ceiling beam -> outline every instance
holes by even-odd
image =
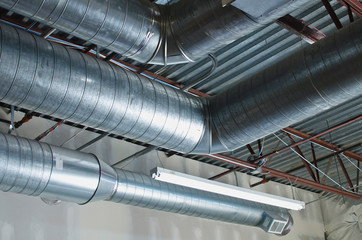
[[[309,141],[317,144],[321,146],[336,152],[341,151],[342,151],[345,156],[352,158],[359,161],[362,161],[362,156],[357,154],[350,151],[345,151],[341,148],[335,145],[320,139],[315,136],[320,136],[322,135],[318,134],[313,137],[312,136],[308,134],[290,127],[287,127],[282,130],[288,133],[299,137],[305,139],[309,139],[306,141]],[[362,119],[361,115],[358,117],[351,120],[358,120]],[[296,143],[304,142],[304,140],[300,141]],[[350,123],[352,122],[348,121],[346,121]]]
[[[331,164],[331,159],[333,159],[333,157],[339,154],[343,153],[343,151],[347,151],[349,149],[356,148],[354,147],[361,145],[359,144],[355,144],[351,146],[350,146],[342,151],[337,152],[329,154],[325,156],[319,158],[315,160],[314,161],[315,166],[317,167],[317,162],[320,162],[324,160],[329,159],[326,169],[324,173],[327,175]],[[300,165],[296,167],[294,167],[283,172],[288,173],[292,173],[305,167],[303,166],[305,165]],[[271,177],[251,185],[249,186],[253,187],[267,182],[275,179],[275,177]],[[209,178],[213,180],[223,176],[227,174],[224,174],[229,171],[225,171],[227,172],[221,173],[211,178]],[[325,177],[324,175],[322,180],[319,181],[322,183],[323,185],[325,181]],[[319,178],[319,171],[316,171],[317,178]],[[239,170],[242,168],[238,168],[236,169],[232,169],[232,171]],[[311,145],[313,144],[312,142]]]
[[[294,143],[279,150],[270,153],[251,161],[253,163],[257,162],[265,158],[267,158],[275,155],[306,142],[310,141],[320,145],[334,151],[339,151],[344,150],[332,144],[319,139],[317,138],[349,124],[362,119],[362,115],[359,116],[341,123],[322,132],[313,136],[307,134],[297,130],[290,127],[283,128],[282,131],[286,132],[293,135],[303,138],[303,140]],[[348,151],[346,155],[357,160],[362,161],[362,156],[359,155]]]
[[[328,0],[321,0],[321,1],[325,7],[327,11],[335,25],[337,29],[341,29],[343,26],[334,11]]]
[[[318,168],[316,155],[315,152],[313,143],[310,143],[311,147],[312,156],[314,165],[317,169]],[[316,177],[318,181],[319,182],[320,182],[319,171],[316,171]]]
[[[334,187],[315,182],[298,176],[293,175],[273,169],[261,166],[245,161],[228,156],[221,154],[215,154],[211,155],[205,155],[203,156],[231,164],[241,168],[258,168],[260,167],[263,173],[268,175],[289,181],[295,183],[310,187],[316,189],[336,194],[340,195],[354,199],[361,199],[362,197],[360,195]]]
[[[356,0],[336,0],[346,7],[351,9],[351,11],[359,17],[362,18],[362,3]]]
[[[254,155],[255,153],[250,144],[247,144],[246,146],[248,150],[250,153],[250,154]]]
[[[298,147],[300,146],[295,146],[294,149],[298,154],[298,155],[301,160],[303,164],[314,181],[319,182],[314,173],[310,165],[305,161],[305,157],[300,148]],[[295,142],[291,135],[287,133],[287,135],[289,138],[292,144],[296,143]]]
[[[311,44],[312,44],[326,37],[325,35],[318,32],[311,28],[306,24],[300,20],[297,19],[288,14],[276,20],[276,23],[283,27],[294,34],[300,37],[307,42]]]
[[[344,175],[351,190],[354,191],[353,185],[348,173],[342,160],[339,155],[336,155],[338,161]]]

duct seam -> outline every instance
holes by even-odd
[[[184,153],[205,153],[205,149],[212,153],[232,150],[306,118],[316,114],[335,105],[359,96],[362,92],[359,79],[361,50],[358,39],[361,39],[360,20],[336,33],[335,37],[326,38],[255,76],[208,100],[203,100],[157,83],[131,72],[116,68],[108,63],[90,57],[5,25],[1,24],[1,58],[9,61],[2,61],[0,65],[1,80],[3,87],[0,91],[0,98],[4,103],[21,107],[105,131]],[[336,43],[347,41],[343,46]],[[328,62],[317,62],[327,58]],[[348,71],[343,69],[347,63]],[[210,145],[216,148],[210,150]],[[212,122],[205,125],[205,121]]]
[[[54,28],[95,44],[143,63],[163,64],[177,64],[195,61],[204,57],[211,52],[246,35],[262,25],[270,23],[280,17],[305,4],[307,0],[294,1],[290,0],[279,6],[277,10],[269,12],[259,18],[252,18],[242,11],[232,6],[221,7],[220,0],[183,0],[171,5],[161,6],[153,4],[146,0],[110,0],[106,1],[96,0],[85,1],[73,0],[60,1],[56,0],[4,0],[0,2],[0,6],[33,19],[33,20],[47,24]],[[179,10],[185,8],[185,12]],[[162,44],[164,48],[160,52]]]

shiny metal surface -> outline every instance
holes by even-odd
[[[6,0],[0,2],[1,6],[15,12],[25,15],[33,19],[80,38],[137,60],[143,62],[149,61],[154,55],[160,40],[160,29],[159,24],[161,21],[158,6],[147,0],[86,0],[29,0]]]
[[[280,61],[308,45],[305,41],[277,24],[273,23],[263,27],[253,32],[218,50],[214,53],[218,61],[218,67],[206,80],[192,88],[213,96],[227,89],[242,79],[247,79],[274,64]],[[184,85],[192,82],[202,76],[211,66],[209,60],[206,56],[197,62],[191,63],[167,66],[154,65],[148,66],[148,70],[155,73]],[[304,20],[328,36],[333,34],[337,30],[321,1],[308,1],[308,3],[289,14],[297,19]],[[331,3],[335,12],[344,26],[350,25],[347,9],[340,4],[336,0],[332,0]]]
[[[103,161],[102,160],[98,160],[100,169],[99,168],[100,172],[99,184],[97,188],[96,192],[93,197],[90,201],[108,200],[114,193],[116,189],[117,183],[117,174],[114,168],[113,168]]]
[[[190,188],[155,180],[148,176],[130,172],[120,169],[116,169],[118,176],[118,184],[116,192],[110,199],[110,201],[148,208],[198,217],[207,218],[219,221],[229,222],[253,226],[261,226],[263,222],[266,210],[279,216],[283,216],[287,220],[291,217],[285,209],[275,207],[222,195]]]
[[[1,78],[0,101],[42,113],[134,139],[181,152],[191,152],[198,142],[204,131],[204,110],[202,100],[123,69],[45,40],[9,26],[1,24],[1,59],[8,59],[0,62]]]
[[[93,155],[73,151],[48,145],[48,144],[0,133],[0,159],[1,163],[0,172],[0,190],[29,195],[38,196],[52,200],[60,200],[69,201],[82,204],[89,201],[94,194],[98,184],[99,178],[99,163]]]
[[[9,60],[0,63],[1,80],[3,87],[0,91],[0,101],[103,130],[154,145],[186,153],[191,152],[195,153],[224,152],[237,148],[276,131],[361,95],[361,83],[359,77],[361,73],[361,30],[362,21],[358,21],[333,35],[299,52],[253,77],[212,98],[208,104],[204,105],[201,99],[186,94],[103,62],[5,25],[1,25],[2,57]]]
[[[0,133],[0,163],[0,189],[5,192],[11,192],[29,195],[38,196],[44,191],[50,178],[52,166],[52,157],[50,148],[48,144],[41,143]]]
[[[268,24],[302,6],[308,2],[307,0],[289,1],[281,4],[278,8],[268,12],[262,16],[252,17],[235,7],[230,5],[223,7],[220,0],[184,0],[169,6],[169,28],[166,29],[167,33],[167,44],[171,46],[167,51],[170,53],[166,63],[179,61],[173,60],[173,56],[180,57],[175,53],[173,53],[173,45],[177,45],[177,50],[181,52],[182,56],[189,61],[197,61],[202,57],[209,53],[213,53],[217,50],[254,31]],[[151,63],[156,64],[162,64],[158,54]]]
[[[246,35],[307,3],[307,0],[275,2],[279,7],[266,12],[262,16],[251,17],[233,6],[222,7],[221,0],[183,0],[171,5],[159,6],[147,0],[110,0],[106,1],[96,0],[69,0],[65,1],[51,0],[5,0],[0,2],[0,6],[38,21],[57,29],[118,53],[126,57],[145,63],[165,65],[184,63],[197,60]]]
[[[212,146],[211,152],[218,152],[232,150],[268,135],[283,128],[308,118],[340,104],[361,96],[362,92],[362,83],[361,79],[362,69],[362,20],[343,28],[333,35],[296,53],[253,77],[240,83],[211,99],[210,103],[211,121],[220,143]]]
[[[119,169],[113,169],[93,155],[54,146],[10,135],[0,134],[0,190],[32,195],[40,195],[41,197],[84,204],[91,200],[105,200],[153,209],[215,220],[260,227],[264,229],[273,218],[284,221],[292,222],[291,216],[285,209],[199,190],[163,182],[155,180],[148,176]],[[41,161],[36,164],[37,158]],[[288,225],[285,230],[290,229]]]
[[[54,146],[50,146],[52,159],[52,169],[50,177],[46,187],[40,196],[52,200],[59,200],[83,204],[87,202],[92,198],[96,191],[99,183],[100,172],[97,158],[92,155]]]

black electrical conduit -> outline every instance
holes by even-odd
[[[89,0],[85,1],[77,0],[0,0],[0,6],[7,9],[89,42],[143,63],[166,65],[184,63],[197,60],[246,35],[305,5],[309,0],[291,0],[279,1],[280,7],[273,6],[272,10],[267,11],[261,16],[251,16],[232,6],[222,7],[221,0],[183,0],[171,5],[161,6],[152,3],[148,0]]]
[[[0,34],[1,43],[0,48],[1,59],[0,66],[0,101],[8,104],[73,122],[157,146],[184,153],[199,153],[203,154],[223,152],[235,149],[283,128],[313,116],[332,107],[362,95],[361,77],[362,73],[362,21],[357,21],[332,35],[298,52],[251,78],[243,81],[222,93],[209,99],[198,98],[148,79],[137,74],[116,67],[108,63],[56,44],[12,27],[2,24]]]

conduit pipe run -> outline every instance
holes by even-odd
[[[308,47],[253,77],[210,99],[201,99],[145,78],[135,73],[126,71],[99,60],[3,24],[0,25],[0,52],[1,56],[0,69],[0,101],[6,103],[119,135],[183,153],[199,153],[204,154],[228,151],[240,147],[290,125],[296,123],[349,100],[362,95],[362,21],[357,21],[332,35]]]
[[[83,204],[93,201],[105,200],[169,212],[233,223],[260,227],[268,232],[285,235],[290,231],[293,221],[286,209],[271,206],[231,197],[172,184],[155,180],[148,176],[119,169],[114,169],[93,155],[53,146],[48,144],[0,133],[0,189],[5,192],[11,192],[34,196],[39,196],[48,200],[60,200]]]
[[[253,16],[230,5],[222,7],[222,0],[182,0],[172,5],[160,6],[152,3],[148,0],[74,0],[1,0],[0,6],[69,34],[143,63],[166,65],[184,63],[197,60],[244,36],[306,4],[308,0],[286,0],[270,1],[257,8],[261,9],[265,8],[265,11],[260,11],[262,15]]]

